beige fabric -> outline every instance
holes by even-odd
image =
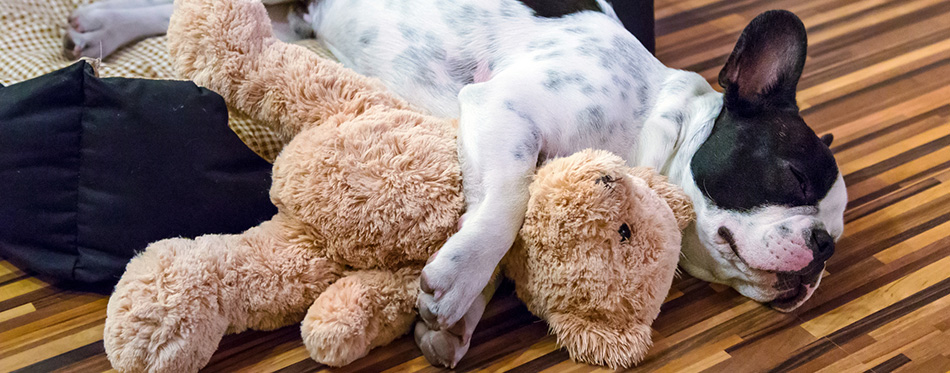
[[[73,61],[67,60],[62,53],[65,22],[68,16],[77,6],[94,2],[89,0],[0,0],[0,79],[0,84],[8,85],[42,75],[70,65]],[[101,77],[119,77],[161,79],[178,79],[166,47],[166,36],[150,38],[120,49],[100,63],[98,72]],[[236,110],[231,110],[229,124],[233,131],[253,150],[271,163],[285,143],[269,126],[252,120]],[[333,59],[332,55],[313,40],[306,40],[298,43],[326,58]]]

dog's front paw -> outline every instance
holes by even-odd
[[[510,245],[485,238],[493,235],[472,229],[473,225],[466,223],[461,230],[449,239],[438,252],[431,257],[423,269],[419,280],[420,292],[416,302],[421,321],[416,327],[415,334],[417,343],[431,364],[454,367],[468,350],[471,337],[497,285],[500,274],[497,264]],[[494,250],[501,247],[505,250]]]
[[[426,358],[431,364],[454,368],[469,349],[472,336],[494,290],[496,283],[491,281],[488,287],[479,293],[466,311],[463,317],[449,328],[433,329],[430,325],[433,315],[427,310],[419,309],[423,320],[416,324],[414,334],[416,342]]]
[[[421,292],[417,301],[420,314],[430,329],[437,330],[447,329],[456,324],[463,316],[487,283],[494,267],[494,263],[484,264],[472,259],[472,255],[467,255],[443,248],[430,263],[424,267],[420,280],[420,286]]]
[[[471,332],[464,336],[464,321],[459,321],[461,327],[456,330],[436,330],[430,329],[426,323],[421,321],[416,324],[414,334],[417,345],[420,349],[427,360],[433,365],[454,368],[466,353],[470,346]]]

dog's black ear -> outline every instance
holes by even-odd
[[[791,105],[796,108],[795,93],[805,60],[807,47],[807,38],[804,25],[798,17],[789,11],[773,10],[760,14],[746,26],[727,62],[719,74],[719,83],[726,91],[726,104],[729,109],[740,111],[761,109],[766,106],[780,106]]]
[[[830,147],[832,144],[834,138],[833,134],[829,133],[820,137],[820,139],[826,146]]]

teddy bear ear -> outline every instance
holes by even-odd
[[[665,199],[672,210],[677,221],[677,224],[680,230],[685,229],[691,222],[695,220],[695,213],[691,201],[681,188],[673,184],[666,182],[660,187],[653,188],[661,197]]]
[[[695,213],[690,199],[680,187],[669,182],[668,178],[658,173],[651,168],[643,167],[631,168],[630,174],[634,177],[638,177],[646,181],[647,185],[656,192],[659,196],[665,200],[673,212],[680,230],[685,229],[687,225],[695,219]]]

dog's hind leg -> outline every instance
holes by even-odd
[[[64,56],[70,59],[77,59],[81,57],[106,57],[122,46],[141,39],[166,33],[174,5],[169,1],[145,0],[137,1],[113,1],[105,2],[98,6],[92,5],[77,9],[69,19],[64,40]]]
[[[293,42],[305,39],[311,39],[316,37],[315,33],[311,25],[307,7],[305,2],[290,0],[272,0],[263,2],[266,6],[268,15],[275,34],[278,39],[285,42]]]

